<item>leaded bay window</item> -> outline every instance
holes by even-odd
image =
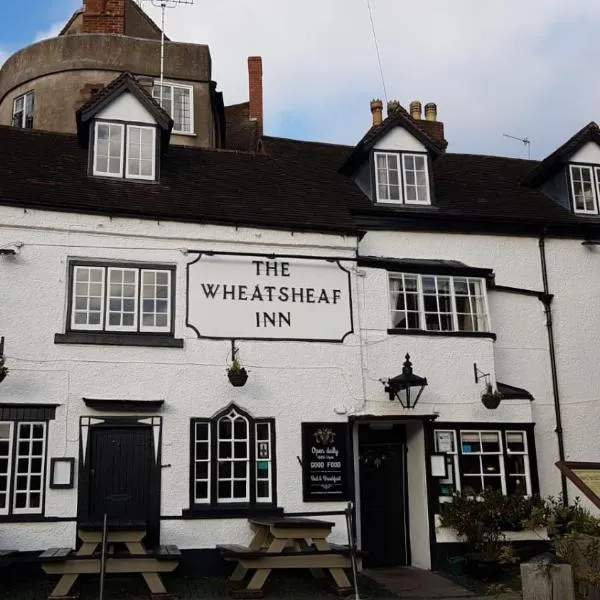
[[[274,423],[272,419],[255,419],[245,412],[232,405],[211,419],[192,419],[191,505],[262,504],[274,503],[273,475],[274,463]]]
[[[448,477],[438,480],[439,502],[450,501],[454,492],[461,491],[476,496],[487,489],[499,490],[504,494],[521,494],[531,496],[537,489],[532,476],[531,453],[530,448],[533,444],[533,434],[531,429],[525,430],[507,424],[501,428],[479,429],[464,427],[447,427],[434,430],[434,451],[445,456]]]
[[[375,178],[376,198],[378,202],[402,204],[430,204],[429,178],[428,171],[428,160],[426,154],[412,154],[392,152],[374,152],[375,168]]]
[[[172,333],[172,284],[173,268],[136,266],[84,264],[72,264],[72,288],[70,326],[71,330],[119,332]]]
[[[13,127],[22,128],[33,128],[35,98],[33,90],[16,98],[13,103],[13,114],[12,123]]]
[[[571,182],[574,210],[577,213],[598,214],[596,192],[592,167],[588,166],[570,165]]]
[[[0,515],[37,514],[42,513],[45,474],[46,438],[46,422],[14,422],[0,422]]]
[[[390,275],[390,307],[391,327],[395,329],[410,330],[482,332],[489,331],[484,281],[479,278],[398,273]]]
[[[152,92],[153,97],[172,118],[174,122],[173,129],[173,133],[194,134],[193,111],[193,90],[192,86],[169,83],[165,83],[161,86],[159,83],[155,83]]]
[[[97,121],[95,125],[93,166],[93,175],[133,179],[141,179],[154,180],[156,169],[156,127],[148,126]]]

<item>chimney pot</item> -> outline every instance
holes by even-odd
[[[258,136],[262,138],[264,125],[263,102],[263,77],[262,56],[250,56],[248,60],[249,88],[249,119],[257,121],[258,127]]]
[[[400,102],[396,100],[391,100],[393,101],[389,101],[387,107],[387,111],[388,117],[394,116],[402,111],[402,108]]]
[[[371,101],[370,105],[373,121],[373,127],[378,127],[382,124],[383,120],[383,102],[379,99],[375,99]]]
[[[417,120],[421,120],[422,118],[422,105],[420,101],[416,100],[410,103],[410,112],[412,119]]]
[[[427,121],[437,121],[437,105],[434,103],[429,103],[425,105],[425,117]]]

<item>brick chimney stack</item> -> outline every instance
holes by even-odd
[[[123,35],[125,30],[125,4],[126,0],[85,0],[83,10],[83,22],[82,33],[89,33],[119,34]]]
[[[248,58],[249,90],[249,119],[257,121],[258,127],[258,134],[260,138],[263,134],[264,121],[263,110],[263,80],[262,57],[258,56],[253,56]]]

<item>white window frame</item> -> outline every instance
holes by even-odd
[[[72,330],[98,331],[104,329],[104,320],[105,310],[104,310],[106,295],[106,269],[98,265],[74,265],[73,270],[71,292],[71,305],[70,326]],[[95,269],[102,269],[103,273],[101,285],[100,323],[96,324],[79,324],[75,322],[75,316],[77,311],[76,306],[76,301],[77,271]],[[89,305],[85,312],[89,314]],[[91,281],[88,280],[88,287]],[[88,305],[89,303],[89,294],[88,297]]]
[[[143,333],[156,333],[173,334],[173,315],[174,305],[172,298],[175,273],[174,269],[133,264],[132,265],[122,264],[115,265],[98,263],[82,264],[74,263],[72,273],[69,322],[71,331],[112,332]],[[129,270],[137,272],[136,281],[134,326],[109,325],[110,299],[110,272],[118,270]],[[100,309],[100,324],[75,324],[77,273],[79,269],[98,269],[103,271],[101,304]],[[148,272],[167,274],[168,280],[167,298],[145,298],[143,291],[143,275]],[[156,314],[143,311],[143,300],[167,302],[167,317],[165,326],[155,325],[143,325],[143,314]]]
[[[403,185],[401,177],[401,173],[400,154],[393,152],[382,152],[374,152],[375,189],[375,193],[378,203],[393,204],[403,204]],[[386,166],[390,156],[395,158],[398,176],[398,187],[399,199],[397,200],[389,198],[384,198],[380,197],[379,190],[380,183],[379,180],[378,157],[385,156],[386,158]],[[386,183],[389,189],[390,184]]]
[[[441,480],[440,483],[454,486],[456,491],[460,492],[463,488],[462,480],[464,476],[460,468],[460,456],[463,455],[462,448],[462,433],[478,433],[480,437],[484,433],[500,433],[500,467],[501,487],[503,494],[507,494],[509,475],[505,462],[508,457],[512,455],[524,456],[525,471],[524,475],[525,479],[526,496],[531,497],[533,493],[533,486],[531,474],[531,456],[527,430],[514,428],[505,430],[487,429],[457,429],[435,428],[434,433],[434,446],[436,453],[441,453],[449,457],[454,468],[454,481],[449,481],[449,479]],[[510,451],[506,442],[507,436],[512,433],[522,434],[524,442],[524,452],[519,452]],[[452,435],[454,451],[444,452],[438,446],[438,432]],[[452,502],[452,496],[440,496],[440,502]],[[483,453],[466,453],[480,457]],[[484,453],[495,455],[497,453]]]
[[[492,478],[496,478],[500,480],[502,492],[505,496],[507,492],[505,466],[504,463],[504,445],[503,432],[499,430],[484,430],[462,429],[458,432],[460,455],[476,456],[479,458],[480,470],[479,474],[464,475],[461,471],[460,476],[465,479],[464,483],[467,488],[467,482],[471,479],[479,477],[482,484],[482,488],[485,489],[485,477]],[[499,448],[498,452],[486,452],[482,449],[478,452],[471,452],[467,453],[463,452],[463,443],[462,438],[463,434],[477,434],[479,438],[479,443],[482,448],[482,434],[495,434],[498,436]],[[498,474],[494,474],[486,475],[483,471],[483,458],[481,458],[487,456],[499,456],[498,462],[500,470]]]
[[[405,204],[412,205],[431,205],[429,174],[428,167],[428,158],[426,154],[412,153],[401,153],[402,173],[402,180],[403,200]],[[407,170],[405,160],[405,158],[413,158],[422,157],[424,161],[425,184],[426,196],[426,200],[408,200],[408,193],[407,191],[409,186],[407,182],[406,172]],[[414,170],[415,177],[421,171]],[[415,183],[415,186],[410,186],[418,189],[418,188]]]
[[[20,128],[27,129],[33,128],[33,122],[35,107],[35,95],[34,91],[30,91],[22,94],[14,99],[13,102],[12,122],[13,126]],[[20,124],[16,125],[14,124],[14,120],[17,113],[17,104],[21,99],[23,102],[23,104],[21,120]],[[32,111],[31,118],[32,120],[31,127],[27,127],[27,104],[28,98],[32,98]]]
[[[148,126],[133,124],[128,124],[127,129],[126,148],[125,153],[126,157],[125,168],[125,177],[129,179],[156,180],[156,128],[152,126]],[[152,133],[152,161],[151,159],[152,168],[151,175],[147,176],[140,174],[131,174],[129,167],[129,163],[130,159],[129,155],[130,147],[129,148],[130,140],[130,130],[134,128],[141,130],[150,130]]]
[[[162,86],[170,88],[170,99],[172,112],[174,109],[175,104],[174,97],[174,89],[177,88],[188,90],[190,99],[190,131],[180,130],[173,128],[172,133],[180,135],[195,135],[194,110],[194,89],[192,85],[177,83],[170,81],[163,81]],[[159,99],[152,94],[153,98],[162,106],[162,91]],[[161,84],[160,80],[154,80],[154,86],[160,86]],[[175,121],[173,114],[169,114],[170,117]]]
[[[106,331],[138,331],[138,323],[140,315],[139,281],[142,270],[140,268],[116,267],[108,267],[105,271],[105,282],[106,287],[105,296],[105,327]],[[134,313],[133,323],[131,326],[123,325],[110,325],[110,314],[115,312],[110,310],[110,301],[113,299],[120,299],[122,303],[126,300],[122,294],[120,297],[112,296],[111,289],[111,274],[119,271],[123,273],[126,271],[130,271],[134,272],[134,283],[129,285],[134,285]],[[124,315],[123,307],[117,314]],[[126,285],[122,281],[121,286]]]
[[[7,464],[7,471],[6,473],[7,481],[5,493],[6,493],[6,498],[5,507],[0,509],[0,515],[8,515],[13,502],[12,485],[12,480],[14,444],[14,421],[1,421],[0,425],[8,425],[9,427],[8,447]]]
[[[391,328],[396,328],[393,316],[401,311],[393,306],[391,280],[401,280],[404,288],[405,277],[417,278],[418,310],[419,328],[401,329],[405,331],[415,331],[444,332],[489,333],[491,329],[486,283],[483,278],[466,276],[417,274],[413,273],[393,272],[388,275],[388,317]],[[450,280],[449,286],[450,290],[451,311],[452,329],[427,329],[423,283],[423,277],[435,278],[436,293],[438,289],[438,278],[446,278]],[[459,329],[459,324],[456,298],[455,279],[464,279],[467,283],[469,305],[473,308],[472,298],[469,287],[470,282],[478,282],[481,288],[482,306],[485,312],[482,316],[484,323],[482,328],[474,330]],[[479,313],[468,313],[475,317],[479,324]],[[405,294],[404,290],[397,294]],[[443,314],[438,311],[438,315]]]
[[[125,125],[121,123],[117,123],[108,121],[97,120],[94,125],[94,154],[92,164],[92,169],[93,175],[114,178],[123,178],[123,169],[125,154]],[[109,126],[109,153],[110,151],[110,128],[114,127],[120,129],[121,149],[119,160],[120,169],[118,173],[113,173],[109,171],[102,171],[97,168],[98,148],[98,130],[101,125],[104,126]],[[110,163],[110,152],[108,155],[107,170]]]
[[[192,505],[218,507],[224,505],[245,504],[251,506],[262,504],[273,504],[275,496],[275,475],[274,471],[276,459],[274,453],[275,435],[273,419],[263,418],[254,418],[232,406],[225,412],[221,412],[209,419],[203,418],[191,418],[191,425],[191,486],[190,501]],[[235,498],[219,498],[219,482],[226,481],[243,480],[235,475],[234,462],[244,462],[246,466],[246,496]],[[222,419],[230,418],[233,412],[237,418],[245,419],[247,426],[246,431],[247,437],[243,439],[235,439],[235,429],[232,420],[232,438],[220,439],[219,424]],[[231,443],[246,442],[247,458],[220,458],[220,442]],[[221,477],[218,466],[223,462],[231,462],[231,477]],[[268,462],[268,477],[259,477],[258,462]],[[197,442],[209,445],[206,458],[199,458]],[[258,429],[261,425],[268,428],[268,439],[258,439]],[[258,482],[267,482],[268,494],[260,496],[258,490]],[[206,483],[206,495],[197,495],[196,483]],[[198,467],[201,462],[207,464],[206,477],[200,477]],[[259,445],[266,442],[268,456],[260,456]],[[208,437],[199,438],[198,425],[205,427]]]
[[[576,214],[598,214],[598,197],[600,194],[600,190],[598,182],[598,168],[594,168],[590,165],[570,164],[569,167],[570,181],[573,209]],[[576,201],[575,191],[574,170],[579,169],[580,171],[587,170],[590,175],[590,179],[593,201],[593,209],[589,210],[585,209],[578,209]]]
[[[252,423],[243,415],[232,408],[230,412],[222,416],[216,421],[217,451],[217,470],[216,474],[217,482],[217,493],[216,502],[221,504],[238,503],[248,503],[250,500],[250,491],[252,474],[251,455],[251,429]],[[237,438],[235,434],[235,423],[238,419],[243,420],[246,425],[246,436],[243,438]],[[227,419],[231,424],[231,438],[221,438],[220,433],[220,423]],[[246,492],[245,496],[234,497],[234,489],[236,481],[245,481],[246,488]],[[225,497],[221,498],[219,495],[219,487],[222,482],[229,482],[231,490],[231,497]],[[230,444],[232,454],[228,457],[222,457],[220,454],[220,448],[222,443]],[[222,477],[220,473],[220,464],[230,463],[231,475],[228,477]],[[245,457],[236,457],[235,452],[236,445],[245,443]],[[235,469],[236,464],[241,464],[245,466],[245,477],[236,476]]]

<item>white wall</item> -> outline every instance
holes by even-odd
[[[571,156],[569,160],[571,162],[590,163],[600,165],[600,147],[594,142],[588,142]]]
[[[100,112],[95,118],[110,120],[118,120],[152,124],[156,124],[155,120],[145,107],[129,92],[124,92]]]
[[[377,150],[400,151],[425,152],[426,150],[425,146],[402,127],[396,127],[375,143],[374,149]]]

